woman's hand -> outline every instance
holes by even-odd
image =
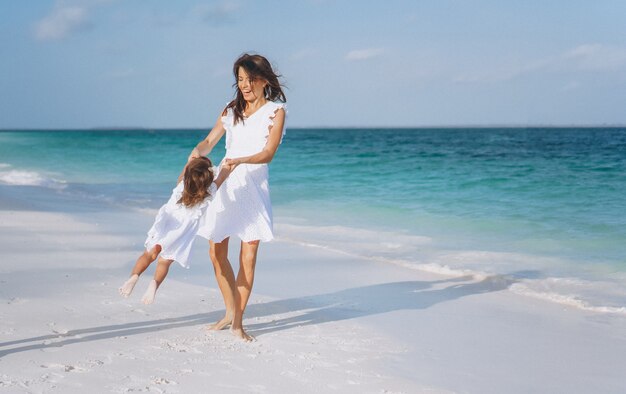
[[[217,176],[214,181],[216,184],[218,188],[219,188],[228,176],[230,175],[237,165],[238,164],[232,164],[233,160],[229,159],[224,159],[220,164],[219,168],[220,168],[219,174]]]
[[[225,165],[229,166],[233,169],[238,165],[243,163],[243,159],[241,158],[233,158],[235,159],[226,158],[225,161]]]
[[[188,162],[195,158],[197,158],[201,157],[201,155],[197,147],[195,147],[191,152],[187,160]]]

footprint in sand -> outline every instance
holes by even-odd
[[[16,381],[14,381],[9,378],[9,376],[5,375],[0,375],[0,388],[3,387],[11,387],[16,385],[19,383]]]
[[[89,370],[78,366],[61,364],[52,363],[50,364],[43,364],[39,367],[43,368],[63,371],[66,372],[78,372],[80,373],[89,372]]]
[[[11,335],[15,333],[16,331],[16,329],[14,328],[5,328],[7,329],[0,330],[0,334],[3,335]]]
[[[58,383],[61,379],[65,378],[65,375],[58,373],[53,372],[51,373],[47,373],[43,374],[40,378],[41,381],[47,383]]]
[[[132,354],[130,353],[118,352],[114,354],[117,357],[129,360],[136,360],[137,358]]]
[[[56,334],[61,335],[59,336],[68,334],[69,330],[65,329],[66,328],[57,327],[57,324],[54,322],[50,322],[46,324],[48,325],[46,326],[50,327],[51,331]]]
[[[177,385],[178,383],[172,380],[167,379],[165,378],[160,377],[156,378],[153,378],[152,382],[155,384],[160,385]]]

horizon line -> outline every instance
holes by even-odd
[[[444,129],[467,128],[473,129],[508,128],[514,129],[529,128],[552,128],[556,129],[561,128],[626,128],[626,123],[622,124],[618,123],[614,124],[609,123],[599,124],[497,124],[492,124],[427,125],[413,126],[307,126],[298,126],[286,127],[286,130],[293,129],[388,129]],[[82,128],[78,127],[56,128],[30,128],[26,127],[12,128],[0,128],[0,132],[17,131],[123,131],[121,130],[136,131],[167,130],[211,130],[207,127],[156,127],[134,126],[107,126],[105,127],[86,127]]]

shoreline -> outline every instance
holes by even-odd
[[[512,282],[508,290],[523,296],[543,300],[547,302],[599,313],[626,315],[626,273],[615,270],[615,266],[597,262],[588,267],[581,267],[567,256],[546,255],[533,251],[511,250],[490,248],[483,241],[473,240],[471,244],[447,245],[445,241],[449,236],[439,233],[434,233],[427,236],[410,233],[406,229],[385,227],[376,228],[334,224],[324,215],[312,217],[307,211],[298,217],[294,207],[276,206],[275,211],[275,231],[277,240],[319,250],[324,250],[362,260],[402,267],[406,269],[452,277],[472,277],[478,280],[488,277],[495,277]],[[38,186],[24,185],[7,185],[0,183],[0,209],[7,209],[64,212],[70,204],[74,213],[84,213],[104,210],[108,212],[126,212],[130,215],[139,214],[149,225],[158,209],[158,204],[151,200],[152,207],[142,207],[137,200],[99,196],[79,190],[71,190],[72,184]],[[138,234],[146,231],[142,228],[137,228]]]
[[[280,240],[263,245],[257,265],[257,281],[243,322],[258,341],[248,345],[233,338],[228,331],[207,333],[203,327],[220,317],[224,310],[203,241],[195,242],[191,270],[173,268],[152,306],[138,303],[148,278],[142,277],[133,295],[126,300],[117,294],[117,287],[123,283],[140,249],[152,216],[88,202],[50,211],[50,201],[26,198],[21,210],[0,209],[0,250],[4,251],[1,265],[0,314],[3,324],[0,333],[0,392],[25,392],[59,390],[63,392],[151,390],[166,392],[192,392],[212,387],[222,392],[317,392],[428,393],[623,392],[626,388],[620,366],[626,362],[626,316],[591,312],[514,294],[506,278],[453,276],[430,273]],[[232,248],[231,261],[236,261],[237,248]]]

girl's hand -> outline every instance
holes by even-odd
[[[235,167],[243,162],[241,158],[233,158],[235,159],[226,158],[225,160],[225,164],[231,166]]]
[[[233,159],[225,158],[222,163],[221,166],[227,170],[227,171],[231,172],[243,161],[239,158]]]
[[[188,157],[188,162],[195,158],[197,158],[201,157],[199,150],[198,150],[196,146],[191,152],[189,156]]]

